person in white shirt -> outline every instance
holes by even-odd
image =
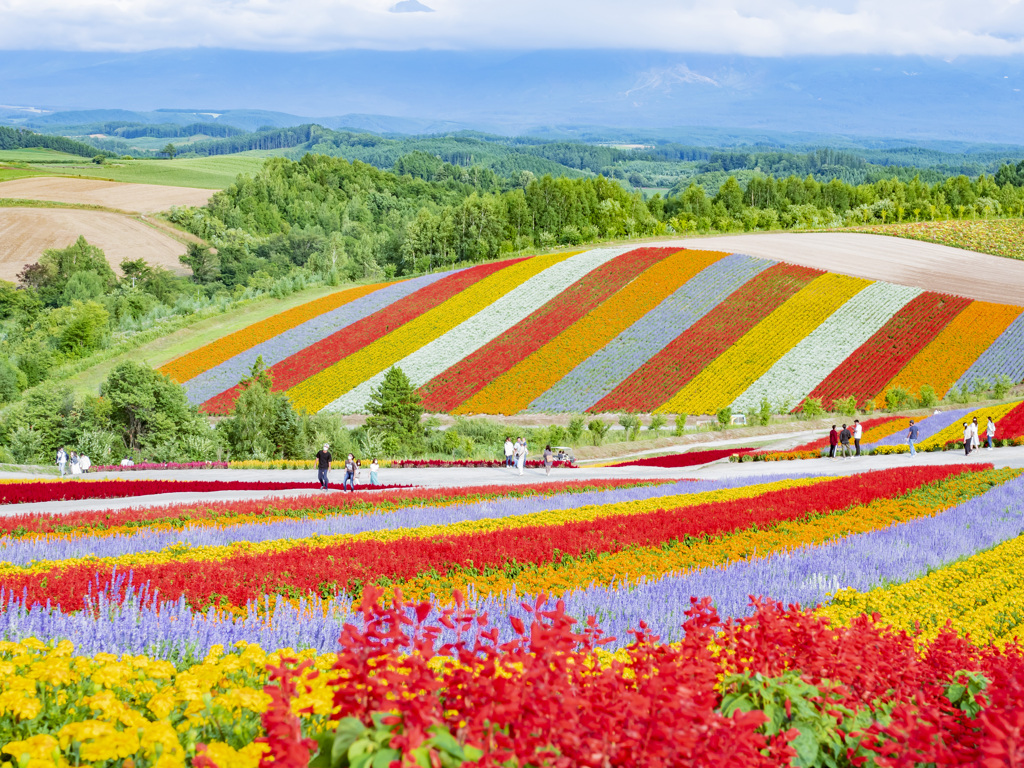
[[[527,450],[527,446],[524,438],[519,438],[515,446],[515,451],[516,465],[518,469],[518,474],[523,476]]]
[[[91,467],[91,460],[87,455],[83,454],[80,458],[79,462],[83,473],[88,472]]]
[[[970,425],[967,422],[963,422],[963,440],[965,452],[965,456],[970,454],[972,443],[972,430]]]
[[[987,420],[986,432],[987,442],[987,450],[992,450],[995,436],[996,426],[991,416],[989,416]]]
[[[977,417],[974,417],[970,425],[972,440],[972,450],[979,449],[980,447],[980,441],[978,423]]]
[[[378,478],[379,464],[377,459],[373,458],[370,465],[370,486],[376,486],[380,485]]]
[[[129,467],[134,466],[134,461],[130,458],[126,457],[121,460],[120,465],[123,467]]]
[[[513,458],[515,449],[510,437],[506,437],[504,445],[505,466],[510,469],[514,464]]]
[[[62,445],[58,450],[56,456],[56,461],[61,477],[64,477],[68,458],[67,453]]]
[[[854,430],[853,435],[855,446],[855,456],[857,457],[861,456],[861,448],[862,426],[858,418],[854,423]]]

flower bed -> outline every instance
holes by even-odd
[[[225,469],[231,466],[230,462],[222,461],[207,461],[209,462],[163,463],[138,463],[130,465],[93,465],[90,471],[94,473],[99,472],[121,472],[162,470]]]
[[[670,399],[712,361],[727,350],[739,339],[821,273],[809,268],[783,264],[775,264],[754,276],[630,375],[610,393],[587,410],[594,412],[651,412]]]
[[[677,251],[669,248],[640,248],[628,252],[594,269],[497,337],[437,375],[420,388],[423,406],[430,412],[448,412],[478,392],[499,376],[550,341],[563,330],[577,321],[654,263]]]
[[[634,466],[663,467],[667,468],[695,466],[713,462],[725,458],[730,458],[744,455],[754,450],[749,448],[735,448],[733,449],[723,449],[696,451],[649,458],[641,458],[608,465],[613,467]]]
[[[766,462],[800,460],[819,458],[823,455],[821,450],[794,450],[787,451],[754,451],[737,454],[730,456],[730,462],[755,462],[759,461]]]

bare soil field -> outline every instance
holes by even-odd
[[[0,197],[7,198],[94,205],[141,213],[149,213],[166,210],[175,205],[201,206],[206,204],[214,190],[180,187],[116,182],[96,180],[52,177],[32,177],[12,180],[0,183]]]
[[[0,208],[0,279],[14,282],[18,273],[26,264],[36,262],[45,249],[67,247],[82,234],[88,242],[103,249],[112,267],[117,271],[122,260],[144,258],[148,264],[162,266],[182,275],[186,273],[178,258],[187,250],[184,244],[137,220],[120,214],[99,211],[53,208]]]
[[[985,301],[1024,305],[1024,262],[927,242],[878,235],[842,232],[838,233],[762,233],[679,239],[664,242],[682,247],[726,251],[782,261],[859,277],[881,280]]]

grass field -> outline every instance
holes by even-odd
[[[861,231],[919,240],[1015,259],[1024,259],[1024,219],[990,219],[986,220],[956,220],[895,224],[873,227],[856,228]]]
[[[115,160],[99,166],[86,159],[42,150],[37,154],[35,149],[0,152],[0,181],[39,175],[70,176],[125,182],[214,189],[224,189],[232,183],[239,174],[256,172],[270,153],[249,153],[227,156],[165,160]],[[4,168],[5,163],[19,163],[23,165],[8,165]],[[33,152],[31,159],[24,156]]]

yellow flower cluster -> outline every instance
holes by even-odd
[[[293,308],[220,338],[209,344],[175,359],[160,368],[160,372],[179,382],[185,382],[239,354],[286,331],[322,314],[329,312],[392,283],[384,283],[357,287],[336,292]]]
[[[897,387],[906,389],[916,396],[919,392],[921,384],[927,382],[933,386],[939,397],[943,397],[958,379],[1021,313],[1021,308],[1016,306],[975,301],[950,322],[940,333],[903,368],[875,399],[875,408],[882,408],[885,404],[885,391]]]
[[[288,396],[296,408],[317,412],[345,393],[467,320],[515,288],[546,269],[570,257],[571,253],[537,256],[506,267],[477,282],[441,304],[395,329],[381,338],[288,390]]]
[[[653,309],[682,285],[708,266],[726,255],[719,252],[686,250],[672,255],[655,264],[544,346],[508,370],[452,412],[456,414],[480,413],[497,414],[515,414],[525,409],[534,400],[586,359],[604,347],[620,333]]]
[[[680,547],[635,547],[591,560],[579,559],[560,565],[547,564],[517,573],[513,579],[502,573],[472,575],[454,572],[443,577],[424,576],[402,583],[403,595],[412,600],[448,595],[456,588],[465,592],[471,588],[479,595],[536,594],[542,593],[558,597],[568,591],[591,585],[611,586],[685,573],[738,561],[766,557],[807,545],[824,545],[844,537],[882,529],[898,523],[931,516],[1019,475],[1021,470],[1003,470],[965,474],[944,482],[940,490],[922,489],[903,498],[878,500],[837,513],[788,522],[763,530],[749,529]]]
[[[1020,625],[1024,617],[1024,581],[1020,578],[1024,564],[1024,535],[910,582],[863,593],[853,589],[840,590],[821,613],[836,622],[847,623],[858,614],[878,612],[884,622],[911,631],[920,623],[923,640],[933,639],[949,620],[959,633],[969,633],[976,642],[992,640],[998,643],[1007,642],[1020,634]]]
[[[257,768],[264,746],[253,742],[261,732],[260,718],[270,699],[262,690],[266,682],[265,665],[286,656],[314,659],[314,669],[328,670],[336,657],[286,649],[268,654],[255,645],[240,643],[229,652],[216,645],[201,662],[179,670],[172,664],[145,656],[115,655],[76,656],[69,640],[49,646],[30,638],[19,643],[0,641],[0,752],[10,756],[19,768],[66,768],[71,765],[133,762],[136,768],[180,768],[194,757],[197,742],[208,744],[208,754],[220,768]],[[312,691],[297,698],[294,710],[312,706],[312,714],[300,715],[308,732],[324,731],[331,708],[331,693],[327,685],[328,674],[309,681]]]
[[[550,526],[620,515],[639,515],[667,508],[680,508],[721,501],[757,497],[769,491],[813,485],[833,479],[829,477],[786,480],[744,487],[673,496],[661,496],[638,501],[601,505],[587,505],[575,508],[544,511],[525,515],[474,520],[450,524],[379,530],[360,534],[318,535],[306,538],[256,542],[244,541],[222,546],[192,547],[180,544],[159,551],[138,553],[106,558],[89,557],[54,561],[35,561],[30,566],[0,565],[0,574],[39,573],[86,563],[101,567],[130,568],[134,566],[176,562],[198,562],[223,560],[233,555],[256,555],[282,551],[301,546],[323,547],[359,540],[393,541],[401,539],[469,535],[492,531],[538,526]]]
[[[843,305],[872,282],[861,279],[830,273],[816,278],[771,313],[705,368],[671,399],[658,408],[657,412],[702,414],[715,412],[730,405],[775,364],[783,356]]]

